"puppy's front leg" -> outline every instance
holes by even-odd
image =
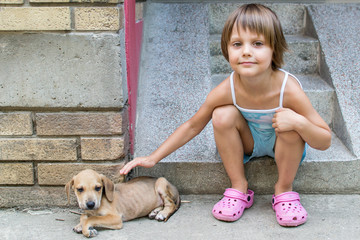
[[[108,215],[104,216],[91,216],[84,220],[83,228],[82,232],[84,236],[89,237],[93,237],[97,235],[97,231],[93,228],[96,227],[100,227],[112,229],[121,229],[123,224],[121,216],[115,215]]]
[[[82,233],[82,228],[85,218],[86,220],[88,216],[84,214],[82,214],[80,218],[80,223],[73,228],[73,231],[77,233]]]

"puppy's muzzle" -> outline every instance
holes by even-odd
[[[95,205],[96,205],[94,201],[88,201],[86,204],[87,209],[91,210],[94,209]]]

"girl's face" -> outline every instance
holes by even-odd
[[[238,29],[236,25],[234,25],[229,43],[228,44],[229,63],[233,70],[241,76],[244,77],[255,77],[266,71],[270,69],[271,70],[273,51],[269,44],[265,40],[264,36],[241,28]]]

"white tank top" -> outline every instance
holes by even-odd
[[[230,80],[231,90],[233,103],[239,110],[242,114],[245,119],[247,120],[249,125],[251,125],[259,130],[273,130],[272,126],[272,122],[273,114],[274,116],[276,110],[282,108],[283,106],[283,99],[284,91],[288,78],[289,75],[296,79],[301,87],[302,89],[302,86],[299,80],[293,75],[289,73],[282,69],[278,69],[281,71],[285,73],[281,89],[279,102],[279,106],[275,108],[271,109],[260,110],[256,109],[246,109],[241,107],[237,105],[236,101],[234,85],[234,80],[233,78],[234,72],[231,73]]]

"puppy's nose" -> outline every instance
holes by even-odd
[[[87,208],[89,209],[93,209],[95,205],[95,202],[91,201],[88,201],[86,204]]]

